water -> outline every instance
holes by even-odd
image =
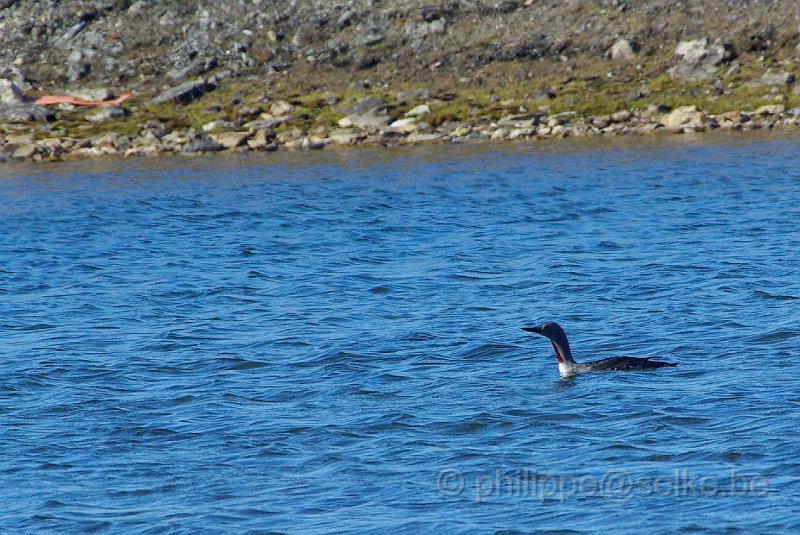
[[[606,527],[622,533],[797,533],[800,489],[797,433],[800,407],[800,161],[796,135],[613,142],[586,147],[563,141],[536,145],[405,149],[243,158],[93,162],[61,166],[7,167],[0,185],[0,524],[4,532],[63,533],[426,532],[591,533]],[[588,374],[562,381],[548,342],[519,328],[542,320],[557,320],[567,329],[578,361],[615,355],[658,355],[680,366],[651,372]]]

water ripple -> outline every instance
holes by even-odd
[[[800,187],[796,138],[726,136],[710,143],[678,139],[585,147],[558,141],[537,146],[420,148],[245,159],[137,161],[121,169],[92,161],[23,171],[2,181],[0,213],[0,420],[0,525],[12,533],[360,532],[596,533],[599,525],[623,533],[772,532],[797,532],[797,433],[800,404],[795,378],[800,374],[800,229]],[[577,360],[616,355],[658,355],[680,366],[650,373],[591,374],[560,380],[550,344],[519,327],[552,318],[566,326]],[[760,476],[769,483],[765,494],[680,494],[684,475],[690,480],[706,477],[722,485],[732,478]],[[617,474],[635,484],[631,495],[619,495],[627,480],[598,492],[590,488]],[[534,475],[550,487],[511,489]],[[447,488],[446,474],[463,477],[463,488]],[[670,486],[665,496],[653,491],[653,481]]]

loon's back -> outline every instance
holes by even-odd
[[[651,360],[655,357],[638,358],[640,357],[613,357],[578,365],[584,371],[622,371],[637,370],[654,369],[663,367],[678,366],[674,363]]]

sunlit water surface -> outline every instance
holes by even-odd
[[[616,533],[787,533],[800,531],[800,416],[800,153],[796,134],[770,137],[710,137],[583,146],[565,142],[524,145],[445,147],[244,158],[139,160],[0,168],[0,345],[0,527],[35,533],[403,532]],[[558,320],[568,331],[577,360],[619,355],[659,355],[679,367],[639,373],[596,373],[562,381],[548,341],[519,328],[543,320]]]

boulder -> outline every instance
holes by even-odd
[[[781,114],[785,112],[785,106],[781,104],[775,104],[771,105],[765,105],[760,107],[751,113],[751,115],[777,115]]]
[[[152,104],[175,103],[186,104],[200,97],[208,91],[211,87],[205,80],[201,79],[187,82],[171,88],[165,91],[151,100]]]
[[[750,119],[748,115],[739,111],[728,111],[716,115],[715,118],[719,123],[740,123],[745,122]]]
[[[325,142],[323,138],[316,136],[308,136],[303,139],[302,146],[304,149],[311,150],[318,150],[324,148]]]
[[[730,59],[731,55],[719,39],[710,45],[707,38],[679,42],[674,54],[679,58],[677,64],[668,71],[671,78],[679,82],[691,82],[709,80],[713,77],[719,65]]]
[[[113,92],[107,88],[103,87],[99,87],[95,88],[86,88],[67,90],[66,93],[71,96],[88,101],[101,101],[110,99],[115,96]]]
[[[405,142],[411,144],[415,143],[419,143],[430,142],[440,140],[444,137],[442,134],[434,133],[426,133],[416,132],[412,133],[405,138]]]
[[[22,90],[15,84],[11,81],[6,79],[0,79],[0,103],[7,104],[20,104],[30,102],[24,96]]]
[[[10,134],[6,136],[6,143],[18,145],[23,145],[30,144],[34,142],[34,135],[31,133],[26,133],[22,134]]]
[[[430,107],[426,104],[422,104],[415,107],[411,109],[407,112],[405,114],[406,117],[415,117],[425,115],[427,115],[431,113]]]
[[[236,127],[236,123],[230,121],[220,120],[214,120],[209,122],[202,125],[202,130],[205,132],[210,132],[218,130],[232,129]]]
[[[612,114],[610,118],[614,122],[618,123],[625,122],[629,121],[634,118],[634,114],[628,110],[622,110]]]
[[[273,116],[277,117],[286,115],[290,113],[294,108],[291,104],[283,100],[279,100],[272,103],[270,107],[270,112]]]
[[[73,82],[77,81],[87,76],[90,72],[92,63],[97,55],[95,50],[88,48],[83,48],[71,52],[67,57],[67,78]]]
[[[127,112],[124,108],[116,106],[107,106],[109,107],[104,107],[95,113],[85,116],[85,120],[91,122],[100,122],[104,121],[123,118],[127,116]]]
[[[355,145],[363,136],[353,130],[335,130],[330,132],[326,142],[338,145]]]
[[[21,146],[16,149],[13,153],[12,157],[16,159],[29,159],[38,154],[40,154],[45,151],[43,148],[33,143],[29,143]]]
[[[393,122],[388,126],[391,128],[403,132],[411,132],[415,131],[419,128],[416,123],[416,119],[412,117],[408,117],[406,118],[397,120]]]
[[[365,130],[372,129],[381,129],[386,127],[391,122],[391,118],[387,115],[381,115],[370,112],[366,113],[360,114],[353,114],[340,119],[338,123],[341,127],[345,128],[354,126]]]
[[[401,101],[413,99],[418,99],[425,100],[429,98],[432,92],[428,89],[413,89],[411,90],[398,91],[397,95],[397,99]]]
[[[182,151],[187,153],[196,152],[210,152],[223,150],[225,147],[212,139],[204,135],[200,135],[195,138],[184,145]]]
[[[636,56],[635,50],[629,41],[625,39],[620,39],[613,44],[610,50],[610,55],[612,60],[622,62],[626,62],[634,60]]]
[[[248,146],[253,149],[265,149],[271,142],[275,138],[275,134],[272,130],[268,129],[261,129],[256,131],[253,137],[247,140]]]
[[[0,121],[17,122],[29,122],[39,120],[44,120],[49,121],[55,119],[55,113],[46,107],[33,104],[10,104],[0,103]]]
[[[130,142],[130,137],[120,135],[114,132],[110,132],[100,137],[93,141],[92,145],[97,148],[112,147],[118,150],[125,149]]]
[[[769,70],[759,78],[748,82],[744,85],[751,88],[772,87],[784,87],[793,83],[794,81],[794,74],[782,70],[778,71]]]
[[[704,112],[698,110],[696,106],[684,106],[677,108],[671,112],[663,116],[660,121],[666,128],[689,127],[697,127],[704,126],[707,121],[708,117]]]
[[[224,147],[229,149],[241,146],[245,144],[247,140],[254,136],[256,132],[250,131],[245,132],[226,132],[214,135],[210,135],[212,139]]]
[[[338,107],[335,111],[348,115],[353,114],[363,114],[385,107],[385,103],[381,98],[373,96],[367,96],[360,99],[356,102],[348,105]]]
[[[383,31],[379,28],[373,27],[367,29],[356,37],[354,44],[359,47],[371,47],[383,41],[384,37]]]

